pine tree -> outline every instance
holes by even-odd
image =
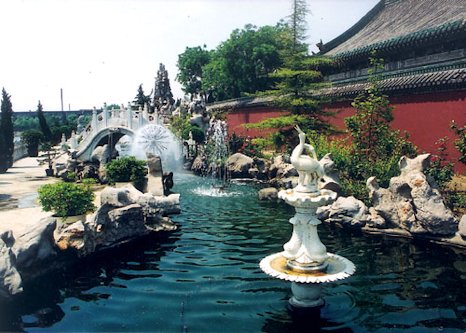
[[[5,89],[3,87],[2,91],[1,112],[1,123],[0,127],[1,131],[0,135],[3,137],[3,149],[5,149],[5,153],[4,158],[6,159],[6,163],[7,167],[11,167],[13,165],[14,143],[14,132],[12,118],[12,113],[13,113],[11,100]]]
[[[50,129],[48,125],[43,112],[43,108],[41,103],[39,100],[37,108],[37,115],[39,122],[40,128],[45,138],[45,140],[50,142],[52,139],[52,134]]]
[[[318,130],[327,132],[332,130],[325,118],[326,114],[322,107],[324,100],[315,95],[315,91],[323,86],[323,76],[320,71],[333,66],[333,60],[324,57],[310,56],[308,50],[308,46],[305,42],[307,29],[306,15],[308,11],[305,0],[292,0],[292,12],[287,21],[288,30],[284,36],[289,46],[282,54],[284,66],[276,71],[271,76],[277,82],[274,90],[269,90],[264,94],[273,96],[270,103],[287,112],[287,114],[277,118],[271,118],[247,127],[266,128],[276,128],[281,130],[275,136],[274,142],[279,146],[284,143],[283,138],[290,137],[292,126],[297,124],[304,130]]]
[[[138,92],[133,102],[137,107],[143,107],[147,104],[150,105],[151,98],[151,94],[147,95],[145,95],[142,85],[141,83],[138,88]]]

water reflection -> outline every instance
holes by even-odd
[[[227,332],[312,332],[321,330],[339,332],[421,332],[441,329],[445,332],[463,332],[466,328],[466,297],[462,289],[466,274],[466,256],[462,253],[446,248],[379,236],[371,236],[345,231],[325,225],[318,226],[322,241],[330,252],[342,255],[353,261],[357,267],[356,274],[344,281],[327,285],[324,289],[325,306],[310,320],[303,322],[301,317],[287,311],[287,301],[291,295],[289,283],[267,277],[258,267],[259,260],[267,255],[281,250],[281,245],[288,240],[291,230],[288,220],[293,214],[292,209],[285,205],[257,201],[255,190],[248,186],[233,185],[227,190],[241,194],[230,197],[203,196],[193,191],[202,185],[202,180],[193,176],[177,180],[174,190],[182,193],[181,201],[183,213],[175,218],[181,229],[161,237],[150,238],[80,264],[71,269],[45,277],[25,289],[26,293],[12,304],[0,305],[0,330],[53,331]]]

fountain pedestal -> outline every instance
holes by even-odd
[[[300,309],[311,309],[321,307],[324,303],[321,296],[322,290],[322,284],[344,279],[352,275],[355,271],[355,265],[346,258],[328,252],[318,236],[317,227],[321,222],[316,216],[317,207],[327,205],[336,200],[337,193],[324,189],[319,189],[319,181],[324,175],[323,169],[317,160],[314,147],[305,143],[306,136],[297,125],[300,142],[291,155],[291,162],[299,173],[298,185],[293,189],[283,190],[278,193],[278,197],[295,208],[296,213],[289,221],[293,226],[292,236],[284,246],[284,251],[270,255],[260,261],[260,267],[265,273],[276,278],[292,282],[291,288],[293,296],[289,300],[290,306]],[[304,155],[304,151],[309,151],[313,156]]]

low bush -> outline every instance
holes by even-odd
[[[93,201],[95,196],[89,186],[82,186],[74,183],[58,182],[60,183],[47,184],[40,187],[38,191],[39,195],[39,201],[42,206],[44,211],[53,211],[56,216],[62,217],[80,215],[94,211],[96,207],[94,206]]]
[[[106,172],[107,178],[110,183],[121,182],[133,182],[134,186],[140,190],[142,190],[145,182],[145,178],[147,174],[146,162],[141,160],[137,160],[134,156],[127,156],[112,161],[106,165]]]

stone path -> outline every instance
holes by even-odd
[[[37,204],[37,190],[41,185],[58,181],[58,179],[45,176],[45,165],[39,165],[37,158],[32,157],[29,157],[16,161],[13,166],[4,174],[0,174],[0,232],[10,229],[17,231],[27,227],[31,219],[36,221],[44,217],[51,215],[51,213],[42,211],[41,207]]]

